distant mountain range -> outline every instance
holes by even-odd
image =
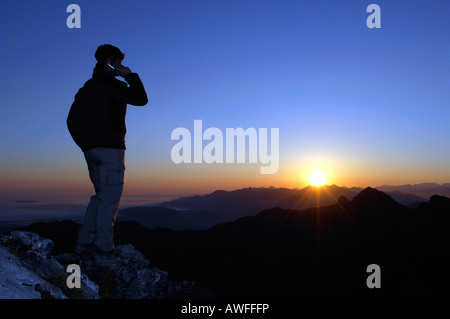
[[[333,204],[341,195],[351,199],[360,192],[363,188],[356,187],[350,188],[332,185],[318,188],[309,186],[302,189],[274,188],[276,187],[258,188],[252,187],[229,191],[217,190],[209,194],[184,197],[156,204],[145,206],[123,208],[119,210],[117,221],[135,221],[148,228],[160,227],[175,230],[204,230],[220,223],[229,222],[244,216],[252,216],[267,208],[278,207],[285,209],[295,209],[299,210]],[[16,202],[17,205],[4,206],[0,208],[0,233],[41,220],[50,220],[71,219],[79,223],[84,216],[85,206],[81,205],[59,204],[48,204],[36,201],[21,200]],[[438,195],[450,197],[450,184],[426,183],[422,184],[397,186],[384,185],[379,188],[400,204],[413,208],[425,201],[433,195]]]
[[[419,184],[408,184],[399,186],[385,185],[380,186],[375,188],[381,191],[388,193],[395,192],[399,191],[400,192],[413,194],[420,197],[427,198],[427,199],[434,195],[438,195],[443,196],[450,197],[450,183],[439,184],[435,183],[423,183]]]
[[[333,185],[329,186],[315,187],[310,186],[302,189],[274,188],[247,188],[231,191],[217,190],[207,195],[183,197],[170,201],[163,202],[152,207],[139,207],[120,209],[117,221],[135,221],[148,228],[160,227],[175,230],[199,230],[206,229],[220,223],[232,221],[244,216],[252,216],[267,208],[278,207],[285,209],[294,209],[299,210],[333,204],[342,196],[351,199],[360,192],[363,188],[349,188]],[[414,195],[394,190],[385,192],[398,202],[407,206],[416,206],[427,199]]]
[[[351,198],[340,196],[333,204],[300,210],[275,207],[264,210],[253,216],[246,216],[227,223],[222,223],[203,231],[176,231],[160,228],[148,229],[134,222],[118,222],[115,227],[115,239],[117,244],[131,244],[149,258],[152,265],[170,273],[173,280],[192,280],[222,297],[235,298],[387,298],[450,298],[450,272],[450,198],[434,196],[412,209],[399,203],[385,193],[372,188],[366,188]],[[67,252],[73,249],[79,225],[72,221],[34,224],[25,228],[55,242],[54,254]],[[381,289],[369,289],[365,283],[368,277],[367,268],[372,263],[381,267]]]

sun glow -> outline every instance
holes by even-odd
[[[321,186],[325,185],[326,181],[326,176],[324,172],[320,170],[315,171],[311,172],[310,177],[309,175],[311,185],[314,186]]]

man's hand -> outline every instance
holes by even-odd
[[[132,73],[131,72],[130,68],[126,67],[122,65],[117,65],[115,69],[119,76],[123,77],[124,79],[128,74]]]

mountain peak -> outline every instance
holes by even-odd
[[[383,192],[371,187],[368,187],[363,190],[351,200],[352,204],[360,206],[361,205],[378,205],[376,206],[384,205],[382,206],[389,205],[397,205],[399,204],[388,195]]]
[[[424,203],[425,207],[428,207],[432,212],[436,213],[440,212],[443,216],[449,216],[450,208],[450,198],[444,196],[434,195],[433,195],[427,203]]]

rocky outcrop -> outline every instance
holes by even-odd
[[[151,266],[149,260],[131,245],[117,245],[114,257],[91,254],[81,257],[75,254],[69,253],[56,256],[52,256],[53,242],[34,233],[22,231],[13,231],[0,237],[0,298],[15,299],[71,299],[82,298],[89,299],[112,298],[137,299],[169,299],[200,298],[207,299],[216,297],[213,293],[205,289],[197,287],[194,282],[176,282],[169,280],[169,274]],[[73,264],[78,265],[81,273],[80,280],[80,288],[68,288],[67,279],[71,274],[66,267]]]
[[[28,232],[12,231],[11,234],[0,236],[0,262],[2,266],[0,272],[0,294],[1,298],[14,299],[45,299],[50,298],[65,299],[69,298],[67,293],[63,293],[66,287],[67,289],[65,268],[51,254],[53,247],[52,241],[42,238],[36,234]],[[98,296],[98,291],[90,291],[91,285],[83,285],[86,287],[81,290],[82,293],[94,298]]]

